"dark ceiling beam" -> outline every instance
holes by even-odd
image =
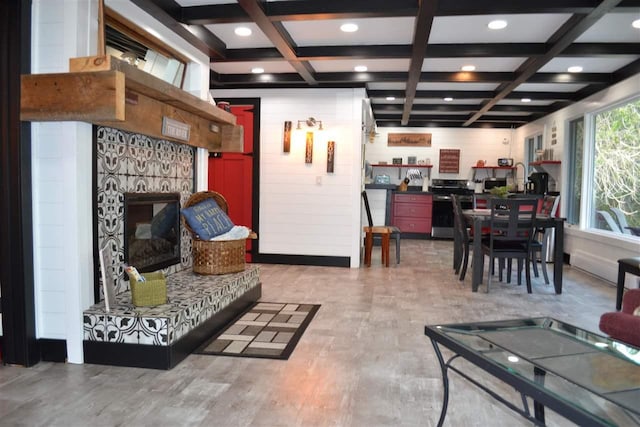
[[[283,56],[308,84],[313,85],[317,84],[314,74],[313,68],[306,62],[298,61],[295,50],[295,45],[293,45],[288,34],[281,25],[276,26],[266,15],[262,7],[260,0],[238,0],[238,3],[253,21],[267,37],[280,53]]]
[[[406,84],[405,88],[404,107],[402,118],[402,123],[406,125],[408,122],[416,91],[421,75],[421,70],[425,56],[426,48],[435,16],[439,1],[437,0],[419,0],[419,7],[415,22],[412,46],[412,52]]]
[[[494,97],[496,93],[493,91],[458,91],[433,90],[429,91],[416,91],[416,98],[437,98],[441,99],[448,96],[458,99],[489,99]],[[505,99],[517,99],[528,98],[532,100],[538,100],[547,101],[551,100],[570,101],[575,101],[577,97],[571,92],[544,92],[522,91],[514,91],[505,97]],[[404,91],[400,90],[373,90],[369,89],[367,92],[370,98],[384,98],[390,96],[400,98],[404,96]]]
[[[432,58],[466,57],[470,58],[483,57],[532,57],[544,55],[548,46],[544,43],[492,43],[490,44],[428,44],[425,56]],[[296,54],[299,60],[324,60],[346,58],[410,58],[412,49],[410,45],[361,45],[357,46],[324,46],[296,47]],[[593,56],[610,57],[616,55],[640,55],[640,43],[577,43],[571,45],[557,56],[563,57],[584,56]],[[251,49],[226,49],[226,57],[218,62],[259,61],[267,61],[282,59],[282,55],[274,48],[255,48]]]
[[[412,112],[423,111],[443,111],[447,112],[466,111],[475,112],[480,108],[480,104],[451,104],[447,103],[439,104],[422,104],[414,103]],[[512,112],[535,113],[545,113],[549,111],[549,106],[532,106],[528,104],[523,104],[521,105],[497,105],[490,111],[495,112]],[[371,106],[373,110],[383,112],[398,112],[402,111],[402,104],[396,104],[372,103]]]
[[[132,0],[133,3],[148,13],[172,31],[199,50],[207,55],[213,60],[220,58],[224,58],[226,54],[226,46],[222,41],[209,31],[202,27],[196,26],[185,25],[180,22],[180,7],[174,0]]]
[[[439,83],[493,83],[510,82],[517,77],[517,73],[507,72],[487,72],[483,73],[449,72],[421,72],[418,82]],[[314,74],[315,83],[361,83],[384,82],[406,82],[410,77],[410,73],[402,72],[328,72]],[[527,82],[536,83],[561,83],[584,84],[605,84],[611,82],[611,73],[541,73],[531,77]],[[298,81],[296,74],[290,73],[257,74],[226,74],[224,78],[238,83],[243,82],[268,81],[272,79],[282,82],[293,81]],[[466,91],[450,91],[449,93],[457,92],[464,98]],[[406,90],[401,97],[406,98]],[[417,91],[413,90],[413,98]]]
[[[518,71],[518,76],[511,82],[502,86],[498,94],[484,105],[482,109],[472,116],[463,126],[467,126],[477,120],[497,103],[521,84],[524,83],[542,67],[571,44],[582,34],[594,24],[603,16],[619,4],[622,0],[604,0],[586,16],[578,15],[574,15],[563,24],[547,41],[549,48],[545,55],[535,58],[531,58],[520,67]]]
[[[425,120],[410,120],[406,127],[436,128],[460,128],[460,123],[455,121],[451,122],[432,120],[431,121]],[[517,128],[523,124],[516,124],[500,122],[498,123],[489,123],[477,122],[468,127],[473,128],[499,128],[508,129],[513,127]],[[396,128],[401,126],[400,120],[388,120],[390,121],[381,120],[376,122],[377,128],[392,127]]]
[[[415,16],[418,10],[416,0],[396,0],[392,2],[387,0],[346,0],[300,1],[295,2],[285,0],[264,3],[264,11],[271,21],[315,20],[334,19],[353,19],[382,17]],[[184,22],[202,25],[211,24],[248,22],[249,18],[244,10],[237,5],[213,5],[211,6],[200,6],[184,7],[182,14]]]
[[[312,1],[283,1],[265,2],[265,14],[273,21],[307,20],[388,17],[416,16],[418,12],[417,0],[334,0]],[[441,3],[436,12],[436,16],[477,15],[514,13],[521,14],[546,13],[588,13],[599,4],[599,0],[565,0],[521,1],[517,2],[509,0],[456,0]],[[236,4],[182,7],[182,22],[194,25],[249,22],[250,20],[244,10]],[[621,2],[616,11],[636,10],[640,5],[640,0],[626,0]]]
[[[468,119],[469,114],[411,114],[411,120],[428,120],[451,121],[458,122],[461,124]],[[520,116],[495,115],[491,116],[483,117],[483,121],[498,123],[496,122],[517,123],[526,123],[530,122],[529,116]],[[376,114],[376,120],[399,120],[400,116],[396,114]]]
[[[456,0],[442,3],[438,9],[438,16],[476,15],[506,14],[511,13],[515,14],[534,13],[579,13],[586,14],[599,5],[599,0],[547,0],[525,1],[501,0]]]

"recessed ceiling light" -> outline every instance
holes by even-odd
[[[356,32],[358,29],[359,28],[357,24],[351,23],[345,23],[340,26],[341,31],[349,33],[354,32]]]
[[[453,98],[451,97],[446,97],[445,96],[444,101],[449,102],[453,101]]]
[[[522,97],[521,102],[526,103],[532,102],[531,101],[531,99],[529,98],[523,98]]]
[[[578,73],[583,71],[583,67],[579,66],[570,66],[567,70],[568,72],[573,73]]]
[[[367,66],[363,65],[357,65],[359,66],[355,66],[354,69],[357,72],[366,72],[368,70]]]
[[[252,34],[252,30],[250,28],[246,27],[236,27],[234,31],[235,34],[239,36],[246,37],[251,35]]]
[[[260,74],[265,72],[264,68],[259,67],[255,67],[251,69],[251,72],[254,74]]]
[[[476,70],[476,66],[474,65],[463,65],[461,68],[462,71],[468,71],[466,72],[474,71]]]
[[[385,100],[390,101],[394,101],[396,98],[393,96],[389,96],[385,98],[387,99]]]
[[[489,21],[488,27],[489,29],[496,30],[503,29],[507,27],[507,22],[503,20],[495,20],[490,22]]]
[[[637,19],[632,22],[632,27],[635,28],[640,29],[640,19]]]

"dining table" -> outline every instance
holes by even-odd
[[[553,228],[555,231],[553,250],[553,283],[556,294],[562,294],[564,251],[564,226],[565,218],[555,217],[543,214],[537,214],[534,223],[535,229],[542,229]],[[482,256],[482,231],[490,228],[491,209],[470,209],[468,210],[463,210],[463,215],[468,225],[472,226],[473,232],[473,240],[472,245],[474,257]],[[473,262],[472,269],[472,291],[477,293],[479,286],[483,280],[483,262]],[[461,244],[459,237],[455,232],[454,241],[454,267],[462,257]]]

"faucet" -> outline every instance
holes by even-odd
[[[522,166],[523,170],[523,190],[525,194],[526,192],[526,185],[525,181],[526,169],[526,165],[522,162],[516,162],[514,166],[514,180],[516,187],[516,192],[518,189],[518,183],[517,176],[518,166]]]

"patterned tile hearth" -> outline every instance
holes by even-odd
[[[321,305],[282,303],[258,302],[224,329],[205,342],[200,348],[195,351],[195,354],[267,358],[288,359],[302,335]]]
[[[243,272],[216,276],[201,276],[187,270],[167,276],[167,290],[168,300],[166,304],[149,307],[137,307],[132,304],[130,291],[125,291],[116,295],[117,303],[107,314],[103,300],[83,312],[84,341],[92,341],[167,346],[172,344],[214,315],[222,310],[246,292],[259,284],[259,267],[255,265],[248,265]]]

